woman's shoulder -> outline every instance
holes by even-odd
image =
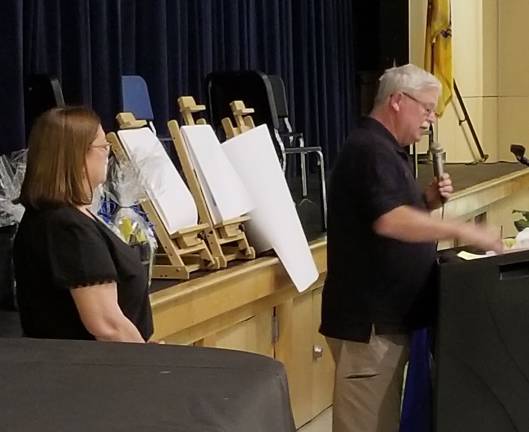
[[[83,227],[90,230],[93,228],[93,221],[79,210],[73,207],[65,206],[61,207],[44,209],[27,209],[24,215],[23,220],[24,223],[33,225],[36,224],[44,227],[67,226],[76,226]]]

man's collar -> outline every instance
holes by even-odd
[[[372,117],[366,116],[361,119],[360,123],[361,127],[379,132],[383,135],[394,145],[396,150],[401,153],[408,155],[408,153],[405,148],[400,145],[393,134],[379,121]]]

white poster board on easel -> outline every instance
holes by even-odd
[[[181,132],[187,147],[207,204],[209,210],[215,224],[239,217],[248,213],[254,206],[249,194],[243,182],[223,151],[220,143],[211,126],[207,125],[191,125],[180,127]]]
[[[163,223],[168,232],[172,234],[183,228],[194,226],[198,223],[198,212],[192,195],[159,140],[148,127],[136,129],[125,129],[117,132],[120,140],[131,161],[138,170],[147,193]]]
[[[255,205],[254,209],[249,212],[250,220],[247,224],[247,235],[258,252],[272,248],[274,249],[295,285],[300,292],[308,288],[317,279],[319,274],[314,261],[291,195],[275,151],[274,146],[267,127],[263,125],[228,140],[222,144],[223,150],[250,194]]]

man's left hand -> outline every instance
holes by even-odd
[[[448,200],[453,192],[452,182],[448,173],[444,173],[439,181],[435,178],[425,190],[424,194],[425,200],[427,205],[430,210],[434,210],[438,208],[445,202]]]

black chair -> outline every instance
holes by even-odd
[[[242,100],[247,107],[252,107],[255,111],[252,117],[256,125],[266,124],[274,141],[280,162],[285,173],[287,169],[287,163],[290,155],[299,155],[301,163],[302,201],[308,201],[307,173],[305,156],[312,153],[316,155],[318,160],[320,180],[322,227],[326,231],[327,221],[325,169],[322,147],[317,146],[306,147],[302,133],[294,132],[288,118],[288,112],[285,88],[281,78],[267,75],[259,71],[230,71],[228,72],[213,72],[206,77],[208,100],[208,107],[212,125],[219,135],[223,135],[221,122],[224,117],[231,117],[230,103],[235,100]]]
[[[308,196],[307,185],[307,177],[306,160],[305,155],[309,153],[315,153],[318,158],[318,162],[320,169],[321,180],[323,187],[323,198],[325,198],[325,172],[323,152],[320,146],[305,147],[304,138],[302,133],[294,131],[290,122],[285,86],[281,77],[276,75],[267,75],[272,88],[278,120],[278,127],[275,132],[278,140],[279,139],[285,144],[285,154],[300,154],[300,163],[302,187],[302,195],[304,198]],[[286,170],[286,166],[282,169]]]
[[[256,125],[266,124],[270,127],[272,123],[277,123],[277,118],[275,118],[275,105],[274,101],[269,99],[269,95],[272,91],[270,83],[265,79],[266,75],[258,71],[228,71],[224,72],[213,72],[207,75],[206,80],[208,103],[208,109],[211,125],[221,138],[225,135],[222,126],[222,119],[233,115],[229,104],[235,100],[242,100],[249,107],[253,108],[255,112],[252,117]]]
[[[65,105],[62,89],[59,81],[55,76],[44,74],[33,74],[26,78],[24,87],[24,102],[25,112],[26,136],[28,136],[33,124],[37,117],[49,109],[56,107]]]

